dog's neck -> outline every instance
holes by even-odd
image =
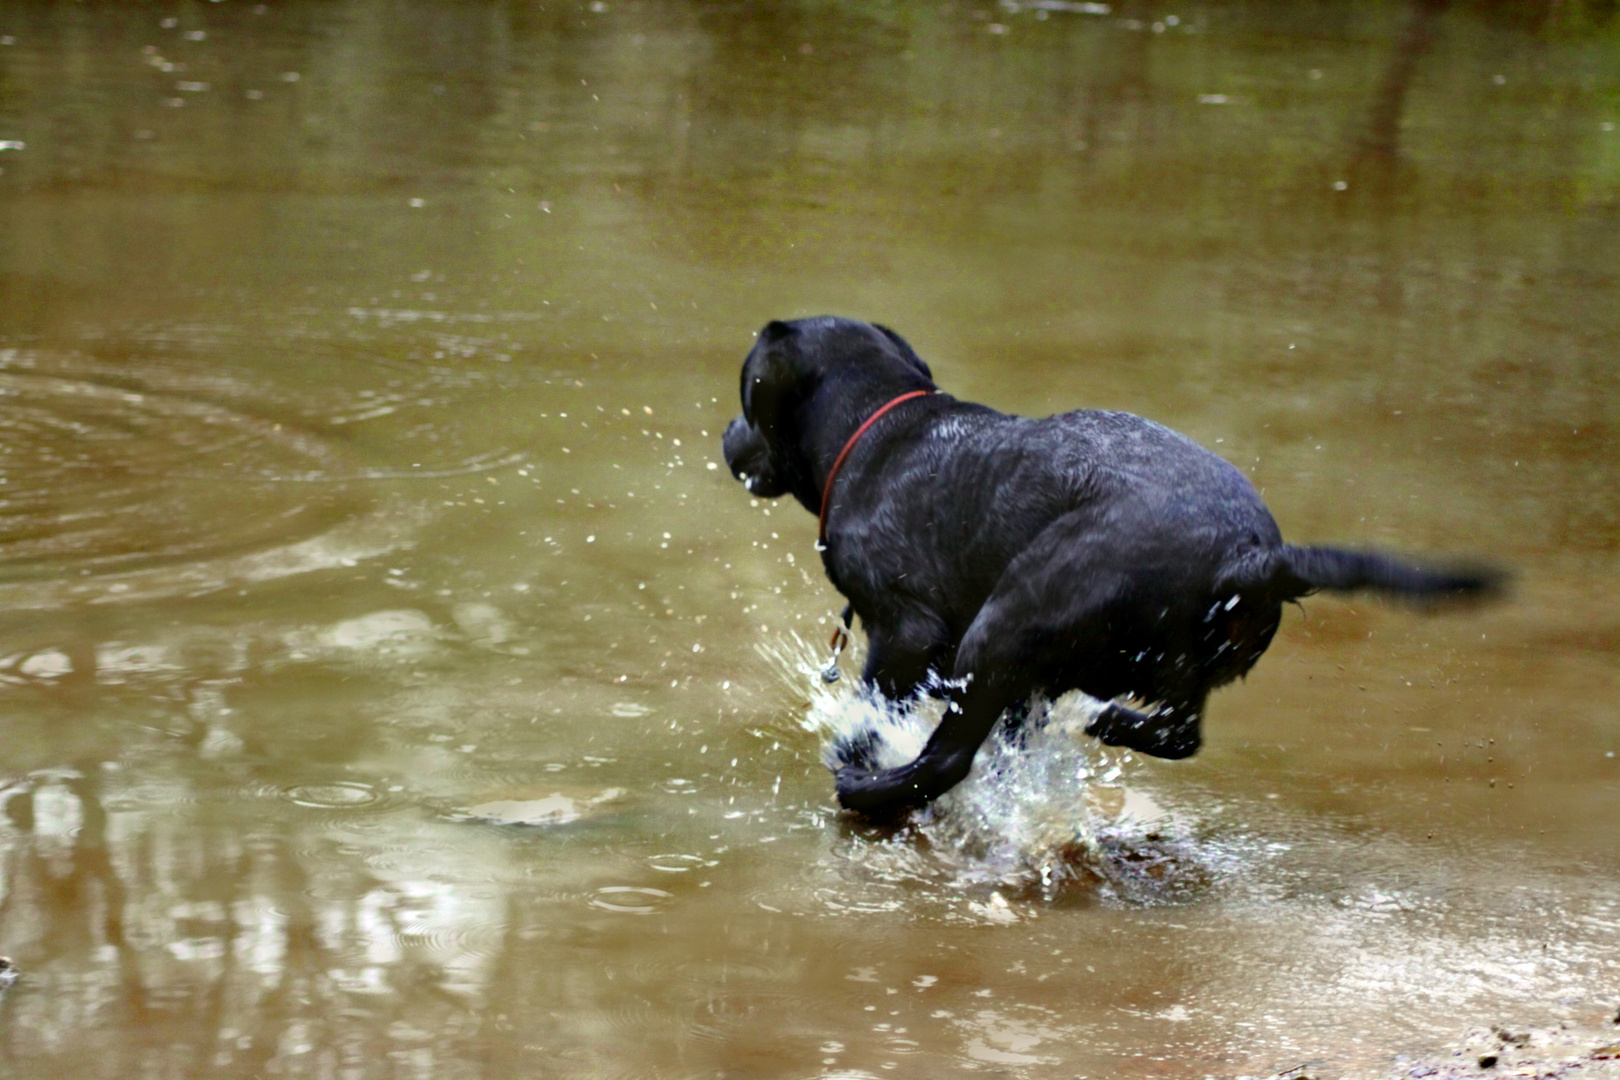
[[[885,415],[906,402],[938,392],[935,388],[913,389],[894,396],[870,412],[859,424],[844,442],[821,481],[818,519],[819,523],[819,543],[826,545],[828,516],[833,502],[837,480],[844,463],[860,441]]]

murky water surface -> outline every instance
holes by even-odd
[[[1604,4],[1086,4],[226,3],[6,4],[0,21],[0,946],[24,973],[0,1005],[0,1053],[21,1076],[126,1077],[1169,1077],[1376,1074],[1482,1023],[1593,1019],[1620,1006],[1620,585],[1620,228],[1620,30]],[[869,708],[812,676],[837,599],[821,578],[809,514],[752,501],[716,463],[742,356],[764,320],[827,311],[882,320],[909,336],[950,391],[1016,412],[1125,407],[1190,433],[1252,474],[1291,538],[1488,554],[1521,572],[1510,603],[1434,618],[1362,600],[1308,600],[1247,682],[1215,696],[1202,754],[1182,764],[1114,756],[1074,733],[1075,701],[1021,755],[990,747],[975,778],[924,821],[887,836],[836,815],[820,734]]]

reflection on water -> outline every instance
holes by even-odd
[[[0,12],[0,943],[24,974],[0,1002],[0,1054],[30,1076],[931,1076],[978,1071],[1024,1076],[1378,1075],[1481,1024],[1606,1019],[1620,1003],[1620,729],[1616,723],[1616,208],[1620,206],[1619,24],[1603,3],[1475,2],[1335,5],[839,4],[249,5],[10,5]],[[972,781],[903,830],[876,830],[836,815],[821,741],[862,722],[917,740],[928,714],[887,715],[813,673],[839,601],[822,581],[809,514],[749,499],[715,461],[753,327],[822,310],[882,320],[909,336],[952,392],[1029,414],[1080,406],[1131,408],[1191,434],[1249,472],[1292,537],[1495,555],[1523,571],[1512,603],[1437,620],[1363,601],[1308,601],[1248,681],[1213,699],[1202,754],[1183,764],[1129,759],[1082,738],[1084,701],[1056,701],[1022,746],[993,742]]]

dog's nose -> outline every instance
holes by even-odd
[[[722,452],[728,468],[737,479],[747,482],[743,469],[748,448],[755,438],[755,434],[743,416],[739,415],[728,426],[722,437]]]

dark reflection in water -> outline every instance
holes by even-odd
[[[8,5],[0,16],[0,947],[24,973],[0,1003],[0,1054],[23,1073],[94,1077],[933,1076],[979,1070],[1045,1077],[1374,1074],[1478,1024],[1610,1017],[1620,996],[1617,500],[1620,27],[1611,4],[1435,1],[1318,5],[679,3],[226,3]],[[812,679],[836,599],[821,579],[808,515],[751,501],[714,461],[752,329],[770,318],[830,310],[885,321],[912,338],[952,392],[1030,414],[1081,406],[1130,408],[1188,432],[1250,473],[1292,537],[1490,554],[1523,572],[1512,603],[1439,621],[1363,602],[1311,602],[1247,683],[1213,701],[1205,752],[1180,766],[1112,758],[1069,736],[970,784],[957,803],[893,836],[838,820],[815,733],[862,708]]]

